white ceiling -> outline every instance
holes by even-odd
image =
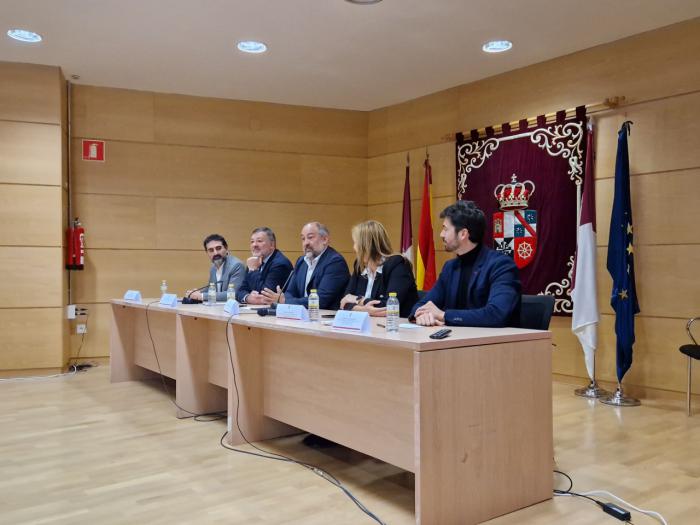
[[[215,97],[362,110],[371,110],[663,26],[700,16],[700,0],[386,0],[366,7],[335,0],[0,0],[0,60],[61,66],[66,76],[81,75],[76,83]],[[20,44],[6,36],[7,29],[16,27],[34,30],[45,37],[39,45]],[[514,41],[514,49],[507,53],[489,56],[479,49],[484,41],[504,38]],[[265,55],[246,55],[235,50],[236,41],[249,39],[265,41],[270,49]]]

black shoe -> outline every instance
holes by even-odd
[[[319,436],[313,434],[309,434],[301,441],[304,445],[312,448],[323,449],[333,447],[337,445],[336,443]]]

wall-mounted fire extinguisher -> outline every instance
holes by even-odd
[[[72,226],[68,228],[66,238],[66,270],[84,270],[85,242],[85,231],[77,217],[76,217],[72,224]]]

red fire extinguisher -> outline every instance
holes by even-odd
[[[84,270],[85,240],[85,231],[77,217],[72,224],[72,226],[68,228],[66,239],[66,270]]]

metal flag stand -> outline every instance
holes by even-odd
[[[625,396],[623,390],[622,386],[620,382],[618,382],[618,386],[615,392],[605,397],[601,397],[599,401],[604,404],[614,406],[625,407],[640,406],[641,404],[640,400],[635,398]]]
[[[595,378],[595,356],[593,362],[593,377],[592,379],[587,387],[579,388],[574,391],[575,395],[582,397],[593,399],[599,398],[612,395],[608,391],[598,386],[597,382]]]

